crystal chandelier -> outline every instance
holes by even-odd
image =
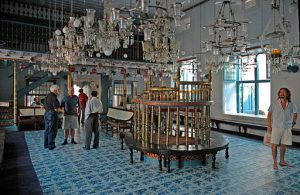
[[[109,0],[105,0],[104,3],[104,17],[96,23],[95,20],[95,9],[86,9],[86,15],[79,18],[71,17],[70,18],[67,26],[63,27],[62,32],[59,28],[54,32],[53,37],[49,41],[50,53],[57,57],[63,61],[66,60],[69,65],[71,65],[87,57],[93,57],[94,53],[98,53],[96,55],[103,53],[107,56],[111,55],[113,51],[117,49],[121,46],[120,41],[124,49],[133,43],[133,33],[131,30],[130,20],[119,16],[119,9],[111,8]]]
[[[231,1],[223,1],[217,17],[215,20],[214,24],[204,27],[207,31],[212,40],[204,43],[203,52],[209,53],[214,60],[211,62],[206,63],[209,69],[213,71],[217,71],[222,68],[222,63],[229,61],[229,56],[233,53],[239,52],[241,53],[245,52],[247,45],[246,41],[248,21],[237,21],[231,6]]]
[[[273,73],[277,73],[282,70],[282,68],[287,66],[288,65],[289,57],[288,57],[290,49],[289,40],[287,36],[290,31],[291,25],[289,21],[285,20],[285,17],[280,14],[280,5],[278,0],[273,0],[271,6],[271,10],[269,18],[264,30],[261,36],[260,35],[260,39],[262,43],[266,40],[268,40],[270,44],[269,45],[265,47],[265,49],[267,56],[267,62],[269,66],[270,66]],[[273,31],[267,33],[269,29],[272,29],[271,27],[271,23],[273,23],[273,27]]]
[[[134,34],[142,33],[145,39],[142,41],[143,59],[146,61],[165,64],[169,62],[174,62],[179,53],[179,46],[175,40],[175,28],[180,26],[180,20],[183,15],[181,3],[171,3],[166,0],[137,0],[135,8],[128,9],[126,8],[113,8],[111,5],[111,0],[104,0],[104,10],[103,19],[95,21],[95,10],[91,9],[86,9],[86,15],[81,17],[73,17],[72,10],[73,1],[71,1],[71,16],[67,25],[62,28],[62,30],[58,29],[54,32],[52,37],[49,41],[50,55],[44,57],[43,66],[42,70],[50,70],[56,74],[58,70],[68,70],[67,66],[77,64],[87,59],[92,57],[96,54],[97,57],[103,53],[107,56],[111,55],[113,51],[121,47],[126,48],[134,43]],[[48,63],[55,63],[56,68],[49,67]]]
[[[156,1],[155,4],[151,5],[151,1],[142,0],[137,2],[138,12],[138,17],[142,19],[142,24],[140,27],[144,34],[144,41],[142,42],[143,54],[143,59],[147,61],[165,64],[169,62],[174,62],[179,52],[179,45],[175,39],[175,33],[176,27],[180,26],[180,20],[184,13],[181,11],[182,3],[175,3],[170,6],[168,5],[167,1]]]
[[[116,8],[111,8],[110,1],[105,1],[104,15],[103,19],[98,21],[98,28],[99,26],[98,32],[96,36],[96,48],[97,52],[103,53],[107,56],[111,55],[113,51],[122,46],[124,48],[128,48],[128,46],[133,44],[134,42],[134,37],[132,29],[132,22],[130,18],[126,18],[120,15],[121,10]]]
[[[40,66],[40,70],[45,72],[49,72],[53,75],[55,76],[56,75],[60,72],[62,71],[66,72],[68,69],[68,63],[63,58],[59,58],[52,54],[46,54],[42,55],[41,65]]]
[[[41,71],[48,72],[52,73],[52,75],[58,75],[56,74],[62,71],[67,71],[68,67],[68,63],[65,58],[65,54],[64,40],[60,30],[58,29],[53,33],[53,37],[48,41],[50,52],[49,54],[43,54],[42,57],[40,68]],[[63,10],[62,13],[61,19],[62,19],[61,23],[63,23]],[[56,1],[54,6],[55,8],[55,14],[56,12]],[[67,41],[66,39],[65,44],[68,44],[68,39]],[[50,22],[50,16],[49,18],[49,24]],[[55,22],[55,28],[56,26],[56,20]],[[62,3],[62,7],[63,9],[63,5]],[[54,17],[57,18],[57,16]]]
[[[293,45],[290,50],[289,53],[288,58],[289,56],[289,61],[288,65],[287,70],[290,70],[290,72],[298,72],[299,68],[300,60],[300,45]]]
[[[179,46],[176,42],[175,40],[175,36],[174,32],[171,31],[170,26],[170,21],[161,19],[157,19],[156,23],[155,28],[149,29],[144,29],[144,34],[150,33],[148,32],[151,31],[151,38],[146,38],[149,36],[147,35],[143,37],[145,37],[143,43],[142,41],[143,55],[144,60],[152,62],[160,63],[164,63],[164,64],[174,60],[177,56],[179,51]]]
[[[287,65],[287,61],[286,57],[282,55],[282,53],[280,49],[271,49],[270,53],[268,53],[267,58],[268,59],[267,62],[271,67],[273,73],[278,73],[281,69],[283,65]]]

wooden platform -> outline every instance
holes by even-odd
[[[189,144],[187,145],[184,137],[180,137],[178,147],[176,146],[175,141],[175,136],[169,136],[169,145],[167,146],[162,140],[166,139],[160,139],[160,144],[158,145],[157,139],[153,139],[153,143],[149,143],[149,139],[147,142],[143,142],[140,140],[136,141],[131,133],[126,132],[120,137],[125,140],[125,144],[129,147],[130,151],[130,161],[133,165],[133,150],[137,150],[141,152],[141,161],[144,161],[144,153],[158,155],[159,169],[163,171],[162,162],[163,159],[169,173],[170,171],[170,162],[172,157],[178,159],[178,167],[181,168],[185,156],[200,156],[202,160],[203,164],[206,164],[206,155],[211,153],[212,157],[212,168],[216,168],[215,163],[217,151],[225,150],[225,157],[229,158],[228,149],[229,142],[226,136],[213,132],[211,132],[211,137],[210,144],[199,144],[195,145],[195,142],[193,138],[189,138]],[[163,133],[161,136],[165,136]],[[154,137],[156,137],[154,133]]]

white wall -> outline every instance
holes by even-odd
[[[208,34],[203,28],[203,26],[211,24],[214,22],[214,18],[219,10],[219,5],[215,6],[214,1],[210,1],[186,12],[186,17],[191,17],[191,27],[189,30],[178,33],[178,37],[181,43],[182,50],[186,51],[186,55],[195,55],[201,57],[200,62],[204,61],[206,57],[204,54],[199,55],[202,41],[209,41]],[[265,1],[261,0],[256,2],[256,6],[245,11],[243,13],[240,7],[233,6],[233,10],[236,16],[237,22],[241,16],[245,19],[249,19],[251,22],[248,28],[248,35],[247,39],[251,42],[252,46],[260,45],[258,38],[263,32],[269,17],[270,9],[270,1]],[[266,124],[266,119],[264,118],[240,116],[224,115],[222,109],[222,97],[223,75],[221,70],[217,73],[213,73],[212,78],[212,99],[214,103],[211,114],[212,118],[219,118],[240,121],[252,122],[258,124]],[[279,88],[286,87],[290,89],[292,93],[292,99],[297,105],[300,111],[300,89],[299,85],[300,81],[300,72],[294,73],[281,72],[277,74],[271,74],[271,98],[272,100],[276,99],[276,95]],[[299,44],[299,30],[298,13],[289,14],[287,10],[285,10],[286,18],[292,23],[292,29],[290,35],[290,41],[294,44]],[[281,6],[286,8],[291,1],[280,1],[286,4]],[[300,128],[300,118],[295,128]],[[272,32],[274,29],[270,29],[267,33]]]

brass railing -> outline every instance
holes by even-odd
[[[178,82],[176,86],[179,86],[173,88],[161,87],[151,88],[146,91],[139,97],[132,100],[134,112],[134,133],[133,133],[135,141],[140,142],[146,147],[174,147],[178,148],[182,145],[189,146],[189,145],[208,144],[210,143],[210,106],[212,105],[211,96],[211,85],[210,80],[207,82],[202,81],[196,82]]]

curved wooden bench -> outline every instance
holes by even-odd
[[[108,133],[108,131],[112,131],[112,137],[114,133],[116,133],[120,134],[121,130],[123,130],[123,133],[125,129],[130,129],[131,132],[132,130],[132,122],[133,114],[134,114],[132,110],[128,110],[116,108],[111,107],[110,109],[109,107],[106,117],[106,121],[104,121],[104,125],[106,126],[106,133]],[[123,148],[123,142],[122,144],[122,150]]]

